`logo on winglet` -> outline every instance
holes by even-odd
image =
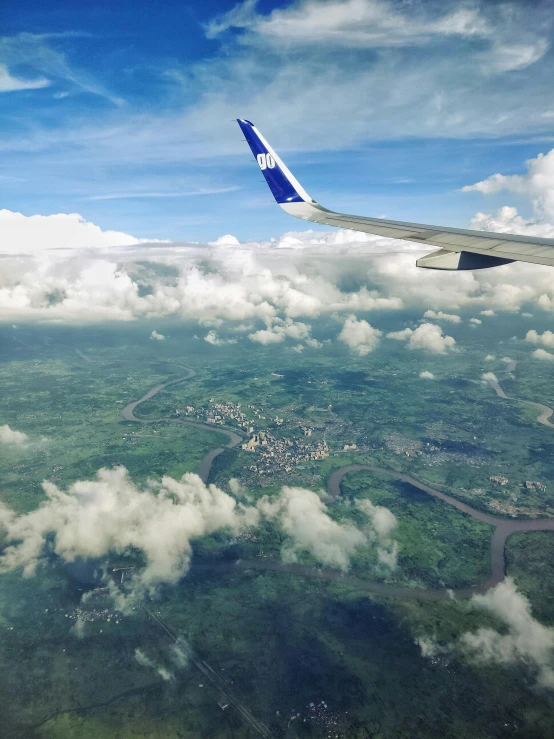
[[[258,163],[261,170],[269,169],[273,169],[275,166],[275,161],[271,154],[267,153],[259,153],[256,158]]]

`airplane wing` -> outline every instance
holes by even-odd
[[[487,268],[518,261],[554,266],[554,239],[550,239],[481,231],[468,230],[396,221],[339,213],[326,209],[310,197],[255,126],[249,120],[237,119],[238,123],[277,202],[286,213],[307,221],[389,237],[440,248],[416,261],[417,266],[431,269],[462,270]]]

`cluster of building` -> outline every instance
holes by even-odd
[[[243,411],[241,403],[226,402],[224,403],[216,402],[214,398],[210,398],[210,408],[201,407],[195,408],[194,406],[186,405],[184,413],[187,416],[193,416],[196,420],[212,424],[221,425],[230,420],[235,425],[244,429],[250,431],[251,422]],[[177,409],[175,414],[180,415],[181,412]]]
[[[107,623],[113,622],[118,625],[124,618],[121,613],[111,608],[104,607],[100,608],[86,608],[78,607],[69,613],[65,613],[65,617],[73,621],[86,622],[90,622],[103,621]]]
[[[420,455],[421,453],[422,442],[420,440],[412,439],[395,432],[385,435],[385,444],[388,449],[399,455],[413,456]]]
[[[307,462],[324,459],[329,456],[329,448],[325,440],[307,441],[303,438],[297,439],[275,437],[271,432],[266,430],[253,435],[249,440],[242,444],[242,450],[250,452],[256,452],[256,459],[254,463],[246,467],[246,469],[261,476],[268,476],[278,472],[291,472],[295,467],[303,462]]]
[[[209,408],[186,405],[184,411],[176,411],[177,415],[183,414],[202,422],[219,425],[228,424],[241,429],[249,436],[241,445],[241,450],[257,454],[252,465],[246,465],[245,469],[258,475],[267,477],[279,472],[291,472],[297,465],[307,462],[324,459],[329,456],[329,449],[326,440],[311,440],[314,429],[303,424],[298,427],[302,434],[301,438],[277,438],[270,429],[259,430],[255,425],[258,420],[277,428],[282,427],[285,422],[284,418],[278,416],[267,418],[262,410],[253,405],[242,406],[241,403],[219,402],[211,397]],[[357,449],[354,444],[347,449]]]
[[[538,481],[529,481],[525,480],[524,487],[529,491],[542,492],[546,492],[546,485]]]
[[[298,721],[304,723],[313,723],[327,733],[324,735],[330,739],[338,739],[344,736],[340,730],[341,722],[340,714],[332,710],[323,700],[319,702],[312,702],[301,712],[291,711],[289,717],[289,726],[294,721]]]
[[[531,481],[527,480],[521,485],[525,490],[531,492],[546,492],[546,485],[539,481]],[[505,475],[494,475],[489,477],[490,482],[494,483],[503,487],[510,481]]]

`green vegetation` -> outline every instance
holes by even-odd
[[[389,574],[397,582],[404,581],[431,589],[448,588],[456,589],[482,583],[490,572],[490,538],[493,528],[475,520],[407,483],[392,480],[384,476],[366,470],[348,474],[343,480],[341,500],[336,504],[338,517],[350,517],[359,525],[363,525],[364,514],[351,506],[356,499],[369,499],[373,504],[386,507],[394,513],[399,524],[390,536],[399,543],[398,569]],[[363,575],[371,561],[374,565],[376,557],[374,547],[369,555],[357,557],[354,561],[354,573]],[[376,567],[371,567],[369,571],[373,575]]]
[[[538,532],[515,533],[508,539],[506,547],[506,554],[507,574],[513,578],[519,590],[530,599],[534,617],[546,624],[554,625],[554,601],[552,595],[554,591],[554,532],[548,531]]]
[[[133,482],[197,470],[206,453],[228,441],[211,431],[179,422],[187,405],[207,409],[212,401],[240,403],[258,431],[270,428],[279,438],[303,439],[303,427],[312,429],[311,439],[326,439],[330,456],[293,465],[289,471],[260,480],[249,470],[257,456],[238,447],[224,451],[213,463],[209,479],[230,493],[229,478],[237,478],[251,499],[277,494],[284,483],[323,491],[331,472],[349,463],[369,463],[424,478],[489,513],[493,506],[517,506],[519,515],[552,512],[553,431],[537,424],[530,409],[500,398],[479,380],[483,371],[494,370],[507,393],[552,405],[551,369],[522,361],[513,380],[503,364],[484,364],[491,336],[467,329],[467,350],[450,357],[423,358],[390,341],[377,354],[358,359],[335,345],[299,356],[283,348],[240,344],[215,348],[192,338],[197,328],[174,324],[156,327],[170,338],[163,342],[148,341],[152,326],[140,324],[108,328],[2,327],[0,422],[29,435],[27,445],[0,448],[1,501],[19,512],[35,509],[44,498],[41,481],[48,478],[64,489],[77,480],[91,478],[101,466],[125,465]],[[405,600],[369,595],[363,585],[377,579],[394,588],[460,589],[482,582],[488,575],[491,528],[404,483],[363,470],[344,477],[341,497],[327,507],[332,518],[364,528],[369,522],[353,503],[364,498],[392,510],[399,523],[390,536],[398,542],[398,567],[390,572],[378,564],[375,545],[357,551],[348,574],[326,579],[299,567],[277,569],[286,534],[265,522],[249,537],[220,532],[195,542],[192,570],[178,585],[161,589],[150,605],[227,684],[231,692],[278,736],[326,738],[332,729],[343,739],[497,736],[546,737],[551,728],[552,699],[534,689],[522,668],[471,664],[456,647],[462,633],[484,626],[499,627],[490,617],[460,601]],[[114,609],[113,599],[51,556],[31,579],[14,572],[0,575],[0,723],[3,736],[48,739],[132,737],[198,739],[254,738],[256,733],[232,706],[224,710],[217,705],[222,695],[193,664],[179,663],[167,633],[138,606],[125,616]],[[554,533],[515,534],[507,541],[507,571],[530,599],[536,619],[554,625],[550,594],[554,585]],[[121,410],[156,385],[186,374],[185,366],[197,371],[192,379],[169,386],[136,409],[137,418],[162,422],[140,424],[122,419]],[[433,639],[445,649],[437,658],[423,657],[417,638]],[[421,369],[432,369],[437,381],[418,380]],[[320,567],[312,556],[300,555],[300,566]],[[545,482],[546,490],[524,488],[525,480]],[[488,478],[504,474],[510,481],[501,487]],[[326,703],[315,721],[309,705]],[[511,336],[508,320],[500,333],[506,342]],[[136,661],[137,648],[153,666]]]

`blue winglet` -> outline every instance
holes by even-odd
[[[245,119],[236,119],[276,201],[280,204],[299,202],[314,202],[290,172],[265,139],[252,123]]]

